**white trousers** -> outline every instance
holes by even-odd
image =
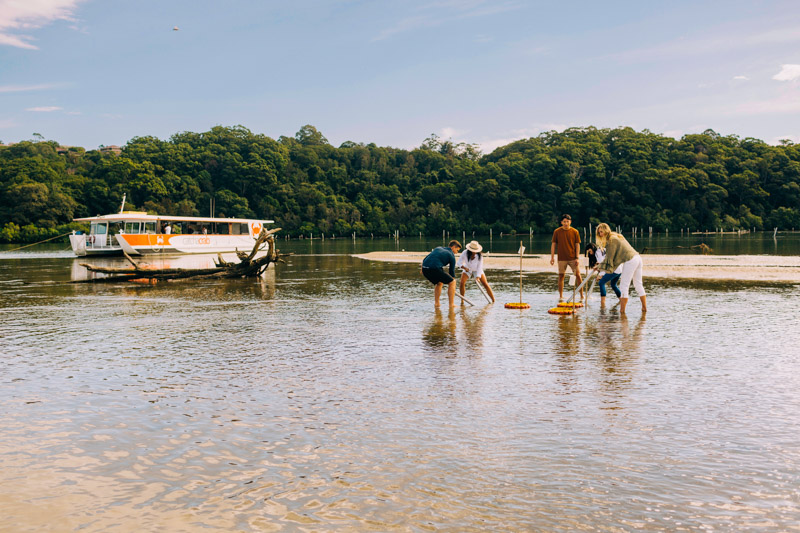
[[[632,281],[637,292],[640,297],[646,295],[642,280],[642,271],[643,269],[641,256],[637,254],[634,258],[622,264],[622,270],[619,282],[619,288],[621,292],[620,298],[629,298],[629,292],[631,281]]]

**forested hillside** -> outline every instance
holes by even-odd
[[[556,226],[559,213],[570,212],[577,227],[606,221],[613,226],[665,229],[800,228],[800,146],[787,142],[775,147],[756,139],[721,136],[710,130],[677,140],[645,131],[619,129],[573,128],[518,141],[482,156],[473,145],[456,144],[431,136],[418,149],[409,150],[346,142],[335,148],[314,126],[305,126],[294,136],[275,139],[238,127],[216,127],[205,133],[182,132],[165,141],[152,137],[134,137],[119,155],[73,148],[63,151],[55,141],[24,142],[0,148],[0,242],[32,242],[70,231],[72,218],[118,212],[123,194],[127,195],[126,210],[145,210],[152,213],[208,216],[212,197],[216,216],[273,218],[288,234],[387,235],[398,229],[401,235],[440,234],[442,230],[486,232],[549,232]]]

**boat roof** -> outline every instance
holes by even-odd
[[[104,215],[99,215],[92,217],[76,218],[72,221],[79,222],[96,222],[127,221],[186,222],[215,223],[245,223],[258,222],[264,224],[274,223],[273,220],[234,218],[204,217],[182,216],[151,215],[141,211],[124,211],[119,213]]]

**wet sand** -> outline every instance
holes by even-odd
[[[703,279],[714,280],[733,280],[800,283],[800,256],[740,255],[733,256],[711,255],[667,255],[643,254],[644,277],[657,278]],[[363,260],[405,263],[421,263],[428,252],[372,252],[354,256]],[[519,255],[509,254],[484,254],[484,267],[487,271],[496,270],[508,270],[519,271],[520,267]],[[537,272],[556,273],[556,267],[550,265],[549,255],[523,255],[522,270],[526,272]],[[582,258],[582,272],[587,265],[586,258]]]

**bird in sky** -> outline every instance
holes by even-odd
[[[173,27],[173,31],[179,31],[179,27],[175,26]]]

